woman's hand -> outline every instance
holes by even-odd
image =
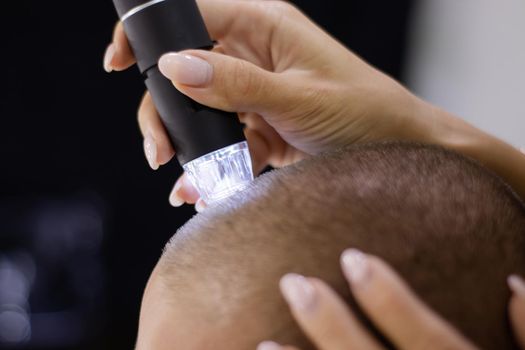
[[[509,287],[513,293],[509,306],[509,311],[510,317],[514,330],[515,335],[518,342],[522,349],[525,349],[525,281],[521,278],[517,276],[511,276],[508,280]]]
[[[397,349],[475,349],[473,345],[445,321],[433,312],[415,296],[397,274],[379,258],[365,254],[354,249],[349,249],[342,255],[341,265],[356,301],[374,324],[390,341]],[[324,350],[341,349],[383,349],[349,309],[344,302],[327,284],[317,279],[291,274],[282,278],[280,286],[283,294],[290,306],[293,315],[306,334],[317,347]],[[525,284],[516,276],[509,278],[509,285],[514,292],[510,308],[517,336],[525,347]],[[284,346],[268,341],[260,344],[258,350],[296,349],[294,347]]]
[[[525,158],[517,149],[475,128],[461,120],[417,98],[395,81],[367,64],[327,34],[291,5],[283,1],[197,0],[200,9],[211,37],[219,42],[213,51],[192,50],[164,55],[159,62],[159,68],[182,93],[205,105],[224,110],[238,112],[242,122],[246,124],[245,134],[250,146],[255,174],[268,165],[279,167],[292,163],[309,155],[359,142],[390,140],[407,140],[441,145],[477,159],[510,183],[520,196],[525,197]],[[150,96],[146,93],[139,109],[139,124],[144,137],[144,148],[150,166],[155,169],[169,161],[175,153],[170,143]],[[126,69],[135,62],[121,23],[115,29],[113,42],[108,48],[104,61],[106,71]],[[177,181],[169,200],[174,206],[197,202],[199,195],[184,175]]]
[[[159,62],[160,69],[182,93],[205,105],[224,110],[238,112],[242,122],[246,124],[246,134],[254,163],[254,171],[258,172],[268,165],[279,167],[292,163],[309,155],[357,142],[390,139],[418,139],[425,130],[415,116],[425,105],[396,82],[367,64],[319,28],[298,10],[288,3],[277,1],[197,0],[211,37],[219,43],[213,51],[191,50],[165,55]],[[139,124],[145,139],[145,150],[151,167],[155,169],[161,164],[168,162],[175,152],[172,148],[149,95],[146,93],[139,111]],[[124,70],[135,62],[120,22],[115,29],[113,42],[108,49],[105,60],[105,70]],[[194,203],[199,197],[188,181],[183,178],[178,181],[171,197],[172,204]]]

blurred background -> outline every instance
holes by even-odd
[[[0,209],[0,349],[130,349],[134,345],[141,295],[148,277],[166,242],[177,229],[194,214],[193,207],[171,208],[167,200],[169,192],[181,169],[173,162],[156,172],[150,170],[143,155],[142,140],[136,121],[136,112],[144,87],[137,70],[108,74],[102,70],[102,57],[117,19],[111,0],[86,3],[83,7],[72,1],[41,2],[37,1],[12,2],[0,12],[0,23],[2,36],[0,60],[4,75],[0,98],[1,136]],[[523,134],[525,128],[524,107],[519,98],[523,93],[524,70],[519,69],[525,58],[524,24],[525,2],[518,0],[465,0],[377,1],[297,0],[296,4],[342,42],[374,65],[406,83],[419,94],[516,145],[525,145]]]

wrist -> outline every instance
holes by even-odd
[[[426,103],[428,109],[429,121],[432,125],[429,129],[424,142],[439,145],[469,157],[475,160],[498,175],[503,179],[523,198],[525,198],[525,158],[518,149],[503,141],[481,130],[459,118],[439,108]]]
[[[416,98],[413,117],[414,131],[414,140],[425,143],[438,145],[462,153],[470,155],[471,151],[479,148],[478,145],[484,142],[487,135],[480,130],[470,124],[448,112],[414,96],[415,100]]]

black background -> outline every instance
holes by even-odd
[[[14,1],[4,4],[0,12],[0,65],[3,71],[0,98],[0,160],[0,205],[13,211],[15,206],[45,199],[64,199],[87,194],[103,207],[105,235],[100,263],[103,268],[104,292],[92,323],[96,325],[85,339],[69,348],[128,349],[134,345],[141,295],[149,274],[167,240],[194,212],[191,207],[176,209],[170,207],[167,200],[170,189],[180,172],[178,165],[172,163],[156,172],[149,170],[143,154],[142,139],[136,123],[136,110],[144,88],[137,70],[108,74],[102,68],[103,54],[111,38],[112,30],[117,17],[111,1]],[[400,77],[405,43],[406,24],[411,1],[312,1],[302,0],[295,3],[337,38],[374,65],[396,77]],[[0,254],[7,246],[0,233]]]

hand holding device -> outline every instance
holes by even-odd
[[[223,110],[240,112],[239,116],[246,125],[245,134],[250,146],[254,171],[259,172],[267,165],[278,167],[292,163],[309,155],[359,142],[390,140],[407,140],[441,145],[476,159],[507,180],[521,196],[525,197],[525,158],[513,147],[475,128],[456,117],[419,99],[394,80],[369,65],[331,37],[290,4],[278,1],[197,0],[200,9],[210,34],[219,44],[211,51],[187,50],[165,56],[160,63],[163,72],[173,83],[179,91],[202,104]],[[150,95],[146,94],[139,112],[139,124],[148,142],[156,152],[149,152],[153,164],[164,164],[173,156],[174,151],[163,129]],[[109,47],[105,61],[107,69],[123,70],[130,66],[134,60],[121,24],[117,24],[114,36],[114,43]],[[195,203],[200,196],[184,175],[177,183],[170,198],[171,204]],[[188,81],[188,66],[202,66],[208,73],[200,75],[200,80]],[[185,56],[185,61],[175,56]]]
[[[241,125],[234,114],[204,106],[181,94],[160,72],[157,64],[160,57],[167,52],[192,48],[210,49],[213,45],[194,0],[113,0],[125,29],[129,43],[137,60],[137,64],[144,79],[172,145],[177,149],[177,157],[193,184],[207,203],[215,202],[245,187],[253,178],[250,156]]]

